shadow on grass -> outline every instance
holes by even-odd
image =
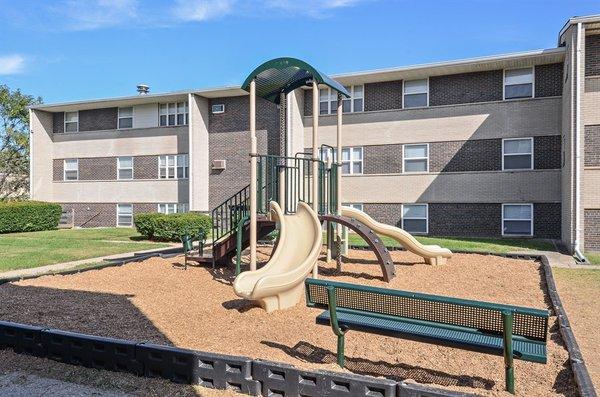
[[[401,363],[393,364],[382,361],[372,361],[366,359],[346,356],[345,365],[346,369],[356,374],[387,378],[398,381],[409,379],[425,384],[435,384],[443,386],[461,386],[491,390],[496,383],[492,380],[474,376],[449,374],[445,372]],[[316,364],[333,364],[337,362],[335,353],[302,341],[291,347],[279,343],[268,341],[262,341],[261,343],[272,348],[279,349],[290,356],[303,361]]]

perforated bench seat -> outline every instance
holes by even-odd
[[[548,361],[546,347],[549,316],[548,310],[531,308],[389,289],[369,286],[308,278],[305,282],[306,290],[306,302],[308,307],[327,309],[315,318],[318,324],[330,325],[338,339],[337,350],[337,362],[344,368],[344,357],[345,335],[349,329],[415,340],[504,356],[505,368],[506,390],[514,394],[514,371],[513,358],[544,364]]]
[[[464,349],[470,347],[476,351],[484,351],[492,354],[503,355],[503,335],[488,334],[474,330],[458,327],[438,325],[407,319],[389,318],[361,313],[356,313],[351,310],[343,309],[337,309],[337,319],[340,326],[348,329],[418,340],[458,347]],[[513,356],[518,359],[540,363],[547,363],[547,353],[545,343],[520,338],[515,336],[513,340]],[[316,323],[324,325],[330,325],[330,311],[325,311],[316,318]]]

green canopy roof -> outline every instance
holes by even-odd
[[[350,94],[341,84],[320,72],[305,62],[294,58],[285,57],[273,59],[264,63],[253,70],[243,83],[242,87],[245,91],[249,91],[250,87],[250,82],[254,79],[256,82],[256,95],[269,101],[278,104],[280,100],[280,94],[283,93],[287,94],[297,88],[305,85],[310,81],[315,81],[319,84],[324,84],[348,98]]]

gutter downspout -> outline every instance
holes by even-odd
[[[28,110],[29,116],[29,181],[28,185],[29,189],[29,193],[28,195],[30,200],[33,200],[33,181],[34,177],[33,172],[34,167],[33,166],[34,157],[33,144],[33,111],[30,107]]]
[[[577,67],[576,74],[576,111],[575,120],[576,124],[574,141],[575,141],[575,210],[575,230],[574,253],[575,259],[586,264],[587,260],[581,250],[581,216],[580,214],[581,208],[581,141],[580,137],[581,131],[581,60],[582,44],[581,40],[582,28],[582,24],[580,21],[577,25],[576,63]]]

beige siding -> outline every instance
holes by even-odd
[[[189,149],[188,138],[188,125],[179,127],[171,127],[125,130],[119,131],[115,130],[68,134],[54,134],[53,141],[54,158],[101,157],[109,155],[118,156],[187,153]]]
[[[210,171],[209,156],[209,141],[208,136],[209,114],[209,104],[208,99],[194,95],[190,95],[189,105],[190,119],[190,127],[189,136],[190,147],[189,151],[190,169],[190,189],[189,196],[190,210],[206,212],[210,210],[209,205],[209,180],[208,176]]]
[[[584,174],[582,192],[582,204],[584,209],[600,209],[600,169],[584,169]]]
[[[423,202],[431,203],[435,202],[444,203],[499,203],[522,202],[561,202],[560,181],[560,171],[554,170],[539,171],[460,173],[426,174],[368,175],[356,176],[344,176],[342,184],[342,198],[344,202],[369,203],[400,203]]]
[[[344,115],[344,129],[343,138],[345,146],[425,142],[529,136],[561,134],[561,98],[541,98],[536,99],[434,107],[419,109],[348,114]],[[319,144],[323,143],[335,145],[336,121],[335,116],[320,117],[319,134]],[[311,147],[311,137],[310,130],[312,123],[311,118],[304,118],[305,128],[304,141],[305,147]]]
[[[160,202],[175,203],[184,203],[188,201],[188,180],[148,180],[138,181],[134,180],[132,181],[104,181],[100,182],[94,181],[56,182],[53,183],[53,194],[52,201],[59,202],[80,203],[102,203],[109,202],[132,203],[156,203]]]
[[[30,113],[31,118],[30,125],[31,132],[30,139],[31,157],[30,194],[32,199],[44,201],[53,201],[52,189],[53,171],[52,163],[53,157],[52,130],[53,114],[39,110],[32,110]]]

